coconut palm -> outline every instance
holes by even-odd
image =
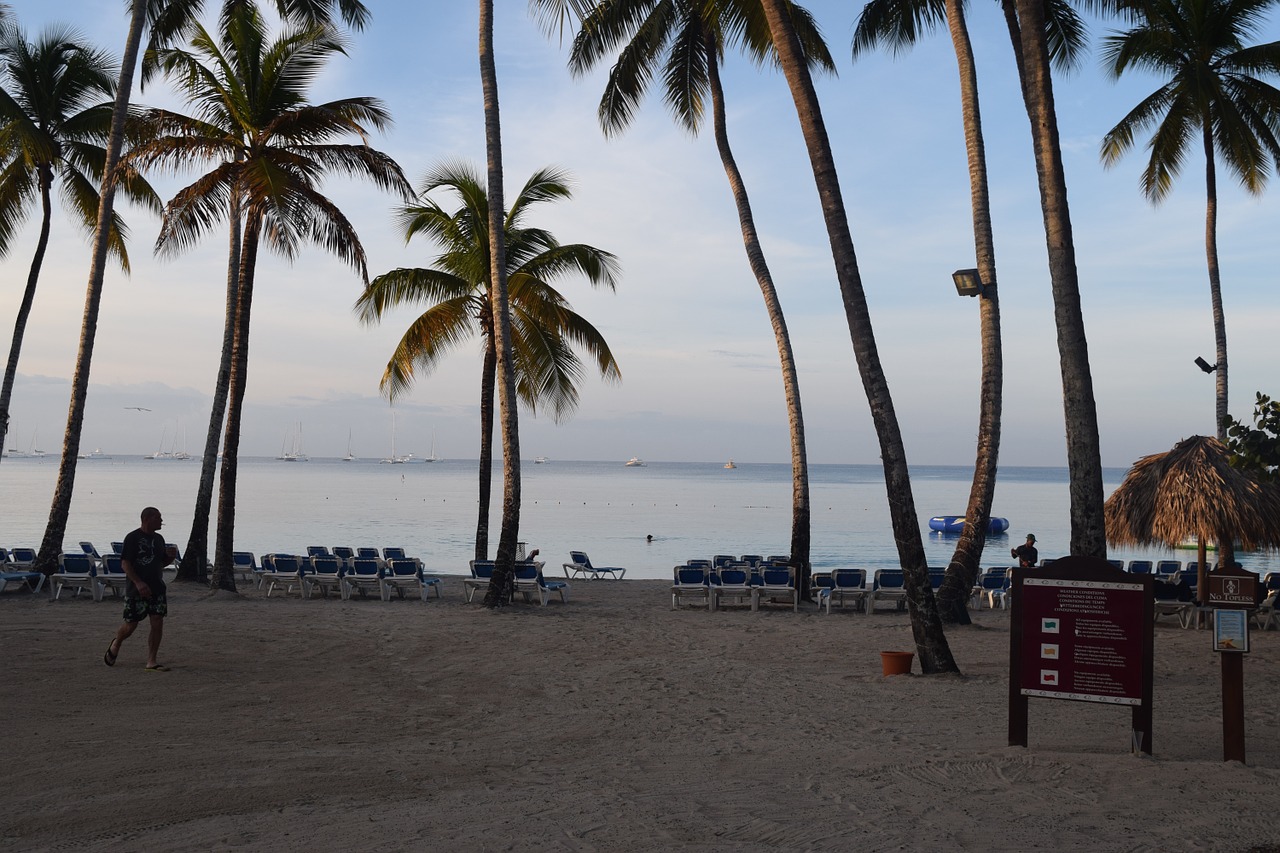
[[[1057,52],[1046,18],[1045,0],[1002,0],[1032,133],[1046,236],[1062,382],[1069,479],[1071,530],[1070,554],[1080,556],[1105,557],[1106,545],[1102,512],[1103,502],[1102,472],[1097,418],[1079,290],[1079,282],[1054,101],[1050,65]]]
[[[573,45],[569,65],[574,75],[583,75],[622,48],[609,74],[597,115],[606,134],[621,133],[630,123],[654,76],[662,71],[663,98],[678,122],[694,134],[701,126],[708,97],[711,102],[714,136],[738,212],[748,263],[760,289],[778,348],[789,420],[793,477],[793,506],[790,554],[802,595],[807,597],[810,562],[810,510],[808,474],[800,391],[792,347],[781,305],[761,246],[745,184],[729,143],[723,89],[719,73],[726,43],[739,42],[759,64],[772,59],[771,38],[759,4],[735,0],[603,0],[585,18]],[[810,67],[833,71],[833,62],[808,12],[788,3],[794,24],[800,32]]]
[[[45,30],[34,43],[17,27],[0,28],[0,70],[5,84],[0,90],[0,148],[4,153],[0,174],[0,257],[12,250],[18,230],[37,202],[41,211],[41,224],[14,330],[0,393],[0,447],[7,433],[11,397],[27,321],[31,310],[51,232],[52,196],[55,185],[69,212],[89,230],[94,225],[99,204],[98,188],[106,153],[103,147],[112,118],[109,100],[114,90],[114,68],[110,58],[68,27],[55,26]],[[159,211],[160,201],[147,183],[134,172],[126,172],[120,186],[131,199]],[[107,248],[127,272],[129,264],[125,241],[127,232],[119,216],[112,217]]]
[[[392,401],[411,387],[418,372],[430,373],[448,353],[478,334],[483,340],[479,490],[479,513],[475,544],[475,560],[488,560],[488,526],[492,472],[493,407],[498,351],[493,326],[488,204],[483,177],[471,166],[450,162],[426,176],[419,190],[420,200],[399,210],[398,220],[407,240],[423,235],[443,248],[431,268],[396,269],[374,279],[355,305],[363,322],[377,324],[388,310],[407,304],[428,306],[402,336],[381,379],[381,388]],[[504,219],[517,395],[532,412],[544,405],[558,423],[577,406],[582,363],[573,347],[584,349],[607,381],[620,378],[619,368],[603,336],[555,290],[553,280],[578,273],[594,286],[615,287],[618,270],[614,255],[585,244],[561,245],[549,232],[523,224],[534,204],[572,197],[567,178],[562,172],[542,168],[527,181]],[[461,205],[451,213],[428,195],[442,188],[457,196]]]
[[[880,361],[830,145],[812,80],[785,0],[761,0],[778,57],[793,96],[820,197],[854,351],[880,445],[892,526],[903,570],[915,642],[924,673],[957,671],[946,639],[928,575],[926,560],[913,498],[903,442],[884,372]]]
[[[174,43],[188,29],[203,7],[203,0],[133,0],[125,5],[129,10],[129,22],[112,111],[93,246],[81,332],[57,482],[36,566],[45,573],[55,572],[69,516],[94,347],[113,217],[116,169],[123,149],[124,131],[143,34],[150,28],[152,46],[158,48]],[[314,24],[329,24],[334,7],[347,24],[360,29],[368,19],[368,10],[360,0],[274,0],[282,18]],[[224,0],[225,15],[249,0]]]
[[[1249,47],[1248,42],[1268,24],[1267,12],[1277,6],[1276,0],[1153,0],[1128,8],[1134,27],[1103,40],[1104,68],[1117,79],[1131,69],[1154,74],[1167,81],[1145,98],[1102,138],[1103,163],[1112,167],[1133,145],[1136,137],[1150,130],[1149,159],[1140,181],[1142,193],[1154,204],[1166,198],[1198,136],[1205,158],[1206,200],[1205,242],[1217,361],[1215,421],[1219,441],[1225,441],[1228,416],[1228,359],[1217,241],[1217,163],[1219,159],[1250,193],[1260,194],[1280,155],[1280,90],[1260,78],[1280,73],[1280,40]]]
[[[288,258],[295,257],[304,242],[316,243],[334,253],[367,280],[364,250],[353,226],[333,203],[318,191],[317,182],[327,172],[359,176],[408,197],[410,189],[395,161],[365,144],[370,129],[386,128],[390,119],[380,102],[372,98],[351,98],[314,105],[305,102],[307,88],[334,55],[344,53],[343,39],[329,26],[292,27],[272,41],[261,16],[253,6],[246,6],[228,19],[220,40],[197,24],[190,50],[166,49],[157,58],[199,112],[195,118],[157,109],[147,115],[156,137],[139,145],[129,157],[143,167],[186,168],[203,160],[213,169],[180,191],[167,205],[156,248],[163,253],[178,252],[192,245],[228,213],[233,200],[238,199],[244,217],[219,497],[213,583],[233,591],[232,559],[239,435],[246,382],[250,320],[258,251],[262,243]],[[349,135],[360,140],[352,145],[331,142]]]
[[[985,289],[979,302],[982,362],[979,425],[975,469],[963,529],[939,592],[939,604],[944,621],[969,624],[966,603],[978,574],[996,481],[1002,402],[1002,353],[996,268],[985,155],[975,63],[963,4],[957,0],[872,0],[862,9],[853,38],[853,58],[873,47],[886,43],[896,52],[913,45],[919,37],[943,23],[948,26],[960,76],[961,101],[971,186],[971,203],[977,267]],[[1065,3],[1057,2],[1046,5],[1046,25],[1056,64],[1069,67],[1083,50],[1083,26],[1077,14]]]

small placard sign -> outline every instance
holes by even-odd
[[[1218,609],[1214,615],[1214,651],[1245,653],[1249,652],[1249,638],[1247,614],[1244,610],[1234,609]]]

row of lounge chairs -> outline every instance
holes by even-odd
[[[362,597],[375,590],[383,601],[390,601],[393,595],[404,598],[406,592],[415,593],[423,601],[427,601],[433,591],[437,599],[441,597],[441,578],[425,575],[421,560],[407,556],[403,548],[389,547],[380,550],[370,547],[360,548],[308,546],[306,556],[281,553],[265,554],[259,564],[253,552],[233,552],[233,565],[238,576],[248,578],[269,597],[279,588],[287,595],[296,588],[303,598],[311,599],[318,590],[325,599],[332,590],[342,599],[349,600],[356,592]]]
[[[115,597],[123,597],[129,583],[121,565],[122,542],[113,542],[113,551],[103,556],[90,542],[80,542],[81,552],[64,553],[59,556],[58,570],[46,579],[44,574],[32,569],[37,557],[37,550],[29,548],[0,549],[0,593],[10,584],[26,587],[34,594],[39,592],[48,580],[52,600],[58,600],[65,589],[72,589],[72,597],[78,597],[81,592],[88,592],[95,601],[101,601],[109,589]]]
[[[793,611],[798,609],[799,592],[796,586],[794,571],[787,556],[744,555],[740,557],[717,555],[710,560],[693,560],[673,568],[672,609],[676,609],[683,600],[690,597],[713,612],[726,602],[749,603],[752,610],[757,611],[762,601],[789,604]]]

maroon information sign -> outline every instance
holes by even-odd
[[[1014,606],[1011,635],[1010,701],[1010,745],[1026,745],[1026,704],[1029,696],[1131,706],[1134,716],[1134,751],[1151,752],[1153,593],[1151,576],[1131,575],[1095,558],[1068,557],[1046,567],[1015,569],[1012,591]]]

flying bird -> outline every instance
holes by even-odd
[[[152,410],[148,408],[137,406],[128,406],[123,408],[127,410],[135,410],[143,412],[151,412]]]

